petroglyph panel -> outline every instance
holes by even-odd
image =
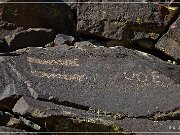
[[[67,47],[52,48],[49,50],[45,49],[39,50],[41,49],[34,50],[14,58],[8,61],[24,77],[20,80],[18,76],[13,69],[6,65],[3,69],[8,69],[7,75],[13,75],[11,78],[16,81],[15,86],[15,92],[21,95],[25,92],[28,92],[30,97],[44,98],[49,99],[51,97],[55,98],[59,102],[66,101],[107,111],[116,112],[122,112],[129,115],[138,116],[144,116],[159,111],[163,112],[175,108],[179,107],[179,102],[180,96],[179,92],[180,88],[180,81],[179,74],[180,69],[178,66],[164,63],[156,58],[148,58],[151,56],[145,56],[128,49],[121,47],[112,49],[106,48],[93,48],[83,51],[77,48]],[[33,90],[38,94],[29,93],[29,91]],[[8,83],[2,88],[5,88]]]
[[[160,69],[159,71],[157,70],[151,69],[141,65],[142,64],[133,64],[125,63],[127,64],[127,68],[123,70],[123,74],[124,78],[128,83],[129,81],[129,86],[133,86],[138,89],[144,87],[159,87],[163,88],[171,86],[173,83],[175,86],[179,86],[179,85],[175,83],[175,81],[167,76],[166,75],[165,73],[161,73]]]
[[[57,65],[64,66],[72,67],[76,67],[81,66],[78,63],[78,59],[68,60],[67,59],[63,60],[60,59],[56,60],[48,60],[35,58],[31,57],[27,57],[27,61],[28,61],[30,66],[31,72],[34,76],[39,77],[45,77],[49,79],[49,78],[56,79],[73,80],[75,80],[81,82],[83,79],[85,75],[79,75],[75,73],[76,74],[62,73],[64,74],[60,73],[56,73],[51,70],[51,72],[47,73],[48,72],[39,71],[35,69],[34,70],[32,64],[36,64],[45,65],[47,66],[46,68],[50,69],[54,67],[53,66]],[[51,66],[52,67],[48,67],[49,66],[47,65]]]
[[[31,63],[33,63],[45,65],[55,65],[70,66],[81,66],[78,64],[78,60],[77,59],[71,60],[65,60],[67,59],[63,60],[45,60],[31,57],[27,57],[27,61]]]
[[[35,76],[40,77],[53,78],[53,79],[56,78],[68,80],[75,80],[79,81],[79,82],[83,80],[84,76],[85,75],[71,74],[73,75],[64,74],[50,73],[43,72],[39,71],[34,71],[36,70],[30,72]]]

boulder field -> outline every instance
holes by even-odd
[[[113,1],[105,0],[92,1],[76,0],[55,0],[50,3],[46,0],[28,1],[4,0],[0,5],[0,115],[0,132],[26,134],[31,134],[48,133],[54,134],[72,132],[87,134],[93,132],[96,134],[103,133],[118,132],[122,134],[128,134],[132,133],[136,134],[153,133],[176,133],[180,132],[180,40],[180,14],[179,3],[175,0],[158,0],[160,1],[146,0]]]

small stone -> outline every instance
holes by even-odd
[[[56,35],[56,37],[54,41],[55,46],[58,46],[66,44],[67,45],[72,46],[75,42],[75,38],[71,36],[68,36],[63,34],[60,34]]]

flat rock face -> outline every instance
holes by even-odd
[[[102,37],[112,39],[117,39],[121,41],[122,41],[122,45],[128,44],[130,42],[139,39],[148,38],[152,39],[157,40],[159,37],[168,26],[170,22],[176,11],[176,9],[173,9],[167,8],[162,5],[150,3],[95,3],[81,3],[80,5],[79,3],[77,10],[78,10],[77,15],[77,31],[80,33],[98,37]],[[104,2],[100,0],[99,0],[99,2]],[[107,1],[105,2],[109,2],[111,1]],[[131,1],[129,2],[133,2],[135,1]]]
[[[170,27],[167,33],[162,36],[158,41],[156,45],[155,44],[156,48],[157,48],[162,51],[176,60],[180,61],[180,16]]]
[[[57,102],[65,101],[81,105],[99,109],[100,110],[117,113],[120,112],[124,113],[130,116],[143,116],[151,114],[158,111],[165,112],[179,107],[180,91],[180,67],[176,65],[167,64],[149,55],[121,47],[113,48],[96,47],[87,42],[80,42],[74,47],[63,46],[45,49],[30,49],[27,53],[11,58],[1,57],[4,59],[0,64],[0,71],[4,71],[0,75],[0,100],[11,95],[24,95],[49,101],[53,100]]]

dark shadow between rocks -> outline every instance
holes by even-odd
[[[69,107],[73,107],[74,108],[83,110],[88,111],[90,107],[89,107],[82,105],[74,103],[67,101],[58,101],[58,99],[57,98],[49,99],[50,100],[43,98],[37,98],[37,100],[49,102],[51,102],[58,105],[63,105]]]

